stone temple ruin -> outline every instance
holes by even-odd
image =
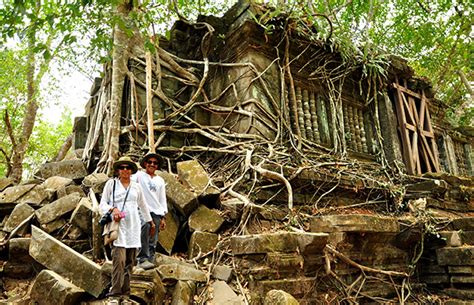
[[[445,105],[435,98],[428,81],[417,78],[404,60],[392,56],[384,67],[387,74],[373,81],[358,61],[350,60],[324,40],[311,39],[317,30],[281,14],[263,22],[268,9],[241,1],[221,18],[201,16],[195,25],[180,20],[172,27],[170,40],[160,39],[156,54],[148,58],[143,49],[133,47],[122,94],[119,151],[137,159],[152,148],[165,158],[159,174],[166,180],[169,211],[166,230],[161,232],[155,270],[136,270],[131,282],[134,301],[145,304],[263,304],[430,303],[469,304],[474,298],[474,172],[472,131],[453,129],[444,119]],[[105,257],[97,221],[97,200],[108,177],[104,154],[110,128],[111,66],[105,66],[103,77],[94,83],[85,116],[76,118],[73,145],[76,158],[42,165],[36,179],[16,186],[6,179],[0,180],[1,248],[3,299],[9,302],[48,304],[101,304],[112,267]],[[28,293],[13,293],[20,282],[29,285]],[[147,109],[152,113],[150,126]]]

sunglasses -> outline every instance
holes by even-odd
[[[147,164],[153,165],[157,165],[160,163],[157,161],[147,161]]]
[[[131,170],[131,167],[129,166],[119,166],[118,169],[121,170]]]

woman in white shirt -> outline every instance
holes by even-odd
[[[140,235],[141,231],[141,226],[139,212],[139,207],[145,220],[150,223],[150,234],[154,234],[155,226],[153,222],[148,208],[144,201],[142,190],[138,183],[131,181],[131,175],[137,172],[137,165],[128,157],[122,157],[114,163],[113,167],[117,177],[107,181],[104,187],[99,208],[104,215],[107,211],[112,211],[112,217],[113,221],[119,222],[118,238],[113,242],[112,251],[112,261],[113,265],[111,289],[108,295],[111,299],[108,304],[119,304],[119,298],[123,298],[128,299],[130,292],[130,279],[133,267],[136,263],[137,249],[141,247]]]

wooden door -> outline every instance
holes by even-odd
[[[420,175],[426,172],[440,172],[439,166],[438,152],[429,112],[429,102],[425,95],[424,90],[420,90],[420,92],[415,92],[407,88],[406,83],[403,86],[398,80],[392,85],[395,90],[395,102],[402,145],[404,162],[406,166],[408,174],[416,175]]]

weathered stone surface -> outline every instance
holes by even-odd
[[[194,258],[200,254],[204,254],[213,250],[216,246],[218,242],[218,234],[196,231],[192,234],[189,245],[188,254],[189,258]]]
[[[276,290],[291,291],[293,296],[298,299],[305,299],[307,300],[312,298],[316,295],[316,291],[314,288],[314,284],[317,279],[312,277],[299,277],[301,278],[274,280],[270,280],[258,281],[255,285],[252,290],[257,293],[259,297],[263,299],[267,292],[271,290]]]
[[[212,285],[213,291],[212,297],[213,296],[211,303],[217,305],[238,305],[245,304],[241,296],[238,296],[226,282],[222,281],[215,281]]]
[[[474,284],[474,276],[451,276],[451,283],[458,284]]]
[[[77,226],[83,231],[88,234],[92,234],[92,204],[89,198],[84,197],[80,199],[79,203],[73,212],[69,221],[71,223]]]
[[[225,200],[221,202],[221,208],[224,212],[230,219],[235,220],[239,218],[242,213],[242,211],[244,204],[243,202],[236,198],[232,198],[232,199]]]
[[[135,272],[131,278],[131,295],[135,298],[139,299],[145,304],[162,304],[165,297],[166,290],[160,278],[159,274],[155,268],[150,270],[144,270],[139,272]]]
[[[57,200],[35,211],[35,213],[38,220],[41,224],[45,224],[50,222],[60,217],[69,212],[74,210],[78,204],[81,198],[76,192],[72,194],[68,195]]]
[[[75,285],[83,289],[92,295],[98,297],[106,286],[101,277],[101,270],[100,266],[80,254],[76,252],[35,226],[32,226],[32,237],[29,252],[34,259],[49,269],[70,280]]]
[[[175,285],[173,291],[171,305],[188,305],[193,303],[193,298],[195,293],[196,287],[195,283],[191,281],[178,281]]]
[[[41,185],[36,185],[36,186],[18,200],[19,203],[26,203],[34,205],[39,205],[43,203],[49,199],[50,195],[46,189]]]
[[[29,248],[31,240],[30,238],[13,238],[9,240],[9,248],[8,246],[9,254],[9,261],[22,262],[29,262],[33,261],[33,260],[29,254]]]
[[[48,223],[40,224],[41,229],[48,233],[51,233],[61,228],[66,225],[66,221],[62,218],[59,218]]]
[[[399,232],[399,225],[396,219],[392,218],[387,218],[371,215],[349,214],[344,215],[334,215],[313,217],[310,224],[311,232]]]
[[[261,234],[237,236],[231,236],[231,242],[232,252],[234,255],[263,253],[274,252],[289,252],[300,251],[304,253],[311,253],[319,251],[327,244],[328,234],[324,233],[307,233],[285,232],[276,232],[278,233]]]
[[[463,218],[458,218],[453,220],[452,223],[453,226],[455,230],[472,231],[474,231],[474,217],[461,217]]]
[[[68,232],[67,237],[71,240],[78,240],[83,234],[82,230],[78,227],[74,225],[72,225],[68,230]]]
[[[173,264],[177,264],[182,265],[189,268],[194,268],[196,267],[192,264],[171,256],[164,255],[159,253],[156,253],[155,256],[155,265],[157,266]]]
[[[191,215],[188,220],[188,223],[191,231],[195,231],[208,232],[214,233],[218,231],[222,224],[223,224],[224,220],[220,215],[218,211],[213,209],[210,209],[203,205],[200,205]]]
[[[82,161],[80,160],[65,160],[67,161],[54,162],[42,164],[39,170],[34,176],[45,178],[44,179],[51,177],[56,176],[73,179],[81,179],[88,175],[88,174]]]
[[[43,182],[42,186],[46,189],[50,189],[56,191],[62,187],[64,187],[70,185],[73,181],[72,179],[64,177],[58,176],[53,176],[48,178]]]
[[[179,179],[188,189],[192,191],[197,195],[202,194],[206,188],[210,185],[210,181],[209,177],[207,173],[200,163],[196,160],[188,160],[190,161],[177,162],[177,170]]]
[[[474,245],[474,231],[461,231],[460,233],[461,239],[463,244],[467,244]]]
[[[212,276],[213,278],[227,282],[229,282],[232,276],[233,269],[231,267],[224,265],[216,265],[212,271]]]
[[[450,266],[474,265],[474,246],[465,246],[461,247],[447,247],[441,248],[436,250],[437,260],[439,265],[452,265]]]
[[[274,269],[279,271],[294,271],[298,272],[304,264],[304,260],[303,256],[297,253],[273,253],[269,252],[271,253],[267,253],[265,261],[267,266],[269,266]]]
[[[188,216],[197,208],[198,204],[196,197],[192,192],[187,189],[171,174],[164,172],[158,171],[157,174],[165,180],[166,184],[166,191],[167,199],[178,211],[184,215]]]
[[[474,277],[474,266],[448,266],[448,272],[451,274],[464,274],[473,275]]]
[[[26,185],[21,185],[13,186],[6,188],[0,195],[0,203],[14,203],[18,201],[18,199],[28,192],[37,185],[33,184],[24,184]]]
[[[4,226],[3,231],[8,232],[12,232],[13,228],[14,229],[22,222],[30,216],[35,212],[35,210],[27,204],[23,202],[23,204],[17,204],[8,218]]]
[[[49,270],[42,270],[36,278],[31,290],[30,296],[34,304],[43,305],[58,304],[71,305],[78,304],[79,300],[85,295],[85,291],[82,289],[69,282],[61,276],[53,271]]]
[[[91,189],[94,193],[99,194],[97,193],[102,193],[103,189],[103,188],[105,184],[109,178],[105,173],[94,173],[85,177],[82,182],[82,185],[87,188]]]
[[[77,185],[67,185],[69,186],[62,187],[57,190],[57,198],[61,198],[71,194],[73,193],[77,193],[81,196],[84,196],[85,194],[81,187]]]
[[[457,298],[464,300],[474,300],[474,292],[472,289],[468,290],[464,290],[452,288],[448,288],[443,290],[443,294],[444,293],[449,296]],[[463,305],[471,305],[473,301],[465,301]],[[460,305],[458,304],[449,304],[452,305]],[[448,305],[448,301],[444,304]]]
[[[428,284],[440,284],[449,283],[449,276],[446,274],[433,274],[431,275],[427,275],[423,276],[420,280]]]
[[[448,185],[445,181],[441,180],[437,180],[433,179],[434,180],[428,180],[421,182],[413,184],[407,185],[406,188],[406,192],[409,193],[414,193],[412,192],[421,193],[443,193],[448,189]]]
[[[0,192],[3,192],[6,188],[14,185],[14,183],[12,179],[8,178],[0,178]]]
[[[172,280],[180,280],[187,281],[189,280],[199,282],[206,282],[207,278],[205,273],[199,270],[179,264],[175,263],[176,264],[167,264],[158,266],[158,271],[163,281]]]
[[[299,305],[299,302],[290,294],[282,290],[270,290],[266,295],[264,302],[264,305]]]
[[[170,209],[169,210],[170,212],[166,214],[165,219],[166,223],[166,227],[165,230],[160,231],[158,237],[158,242],[161,247],[165,250],[168,255],[170,255],[176,239],[178,231],[178,223]]]
[[[2,267],[2,277],[9,278],[22,279],[26,279],[30,278],[36,274],[40,270],[44,267],[34,261],[26,263],[24,262],[11,261],[9,260],[4,263]]]
[[[459,232],[455,231],[442,231],[438,233],[445,241],[447,246],[454,247],[460,246],[462,245],[462,241]]]

